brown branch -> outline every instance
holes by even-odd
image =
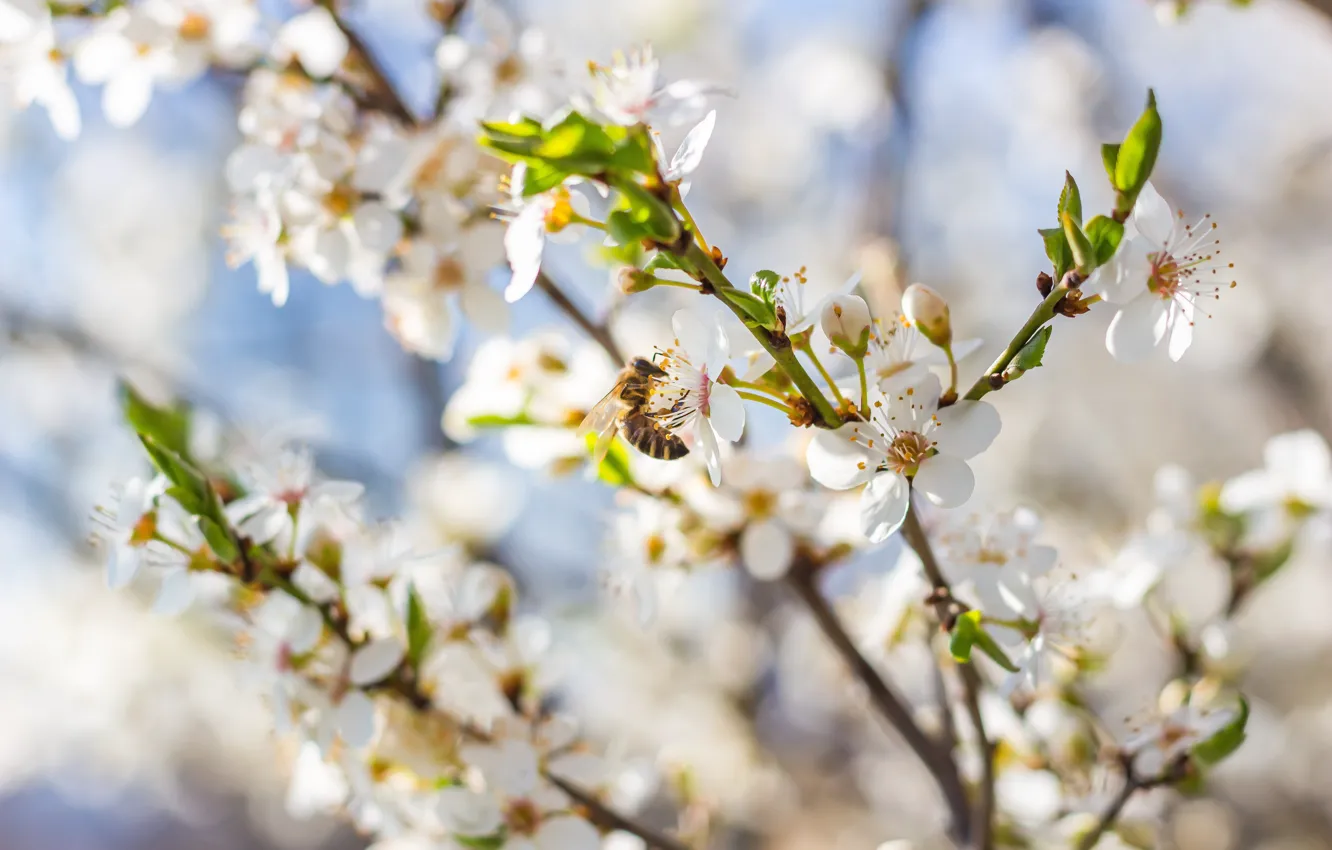
[[[966,842],[971,832],[970,812],[966,792],[949,749],[928,737],[915,722],[904,699],[894,691],[860,652],[817,587],[816,572],[807,564],[796,563],[788,573],[787,582],[807,607],[826,637],[865,688],[877,712],[894,728],[934,777],[950,810],[952,820],[951,833],[960,842]]]
[[[543,770],[543,776],[572,799],[585,810],[590,820],[605,829],[628,832],[642,839],[648,847],[664,850],[689,850],[688,845],[677,839],[651,829],[625,816],[604,804],[593,794],[551,773],[547,770]]]
[[[376,59],[364,41],[340,14],[334,0],[319,0],[320,4],[327,9],[340,30],[348,40],[350,54],[369,78],[373,91],[367,93],[375,99],[369,105],[394,117],[408,126],[416,126],[420,121],[406,104],[391,81],[386,70]]]
[[[1139,777],[1133,768],[1133,758],[1131,754],[1121,754],[1121,761],[1125,774],[1125,784],[1103,812],[1092,830],[1082,836],[1077,846],[1079,850],[1092,850],[1104,833],[1112,827],[1131,798],[1140,790],[1148,790],[1175,783],[1186,777],[1189,770],[1189,757],[1187,753],[1177,757],[1164,767],[1158,775],[1150,777]]]
[[[569,296],[543,271],[538,273],[535,286],[544,292],[557,307],[593,340],[599,344],[617,365],[622,365],[627,362],[623,354],[611,336],[609,330],[604,323],[594,321],[568,297]]]
[[[959,664],[959,672],[964,692],[964,699],[982,757],[983,771],[974,818],[974,847],[978,850],[990,850],[993,842],[994,782],[993,748],[986,731],[980,709],[979,699],[982,683],[972,663]],[[903,537],[920,559],[925,573],[933,588],[931,602],[943,630],[950,630],[957,616],[964,608],[953,596],[917,514],[913,497],[902,527]]]

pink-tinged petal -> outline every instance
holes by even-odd
[[[849,489],[868,482],[874,474],[876,463],[869,451],[854,439],[863,426],[857,423],[847,423],[835,431],[819,430],[812,436],[806,451],[806,460],[812,477],[822,485],[837,490]]]
[[[902,525],[909,506],[910,486],[904,477],[894,472],[883,472],[874,476],[863,491],[859,506],[861,529],[867,539],[874,543],[883,542]]]
[[[108,121],[113,127],[124,128],[131,126],[141,118],[151,101],[153,80],[151,70],[145,62],[130,62],[108,81],[102,92],[102,106]]]
[[[1170,359],[1176,362],[1180,360],[1191,344],[1193,337],[1195,309],[1192,301],[1184,300],[1175,303],[1174,308],[1169,311],[1169,332],[1168,351]]]
[[[794,542],[785,525],[775,519],[767,519],[748,524],[742,534],[740,545],[742,561],[751,575],[762,580],[776,580],[786,575],[794,556]]]
[[[709,329],[695,312],[683,308],[672,315],[672,329],[675,339],[684,352],[690,355],[694,362],[698,362],[705,358],[711,346],[711,334]]]
[[[182,567],[169,570],[163,577],[153,607],[154,613],[163,616],[177,616],[185,611],[194,600],[194,584],[189,571]]]
[[[1106,345],[1109,352],[1118,360],[1125,363],[1138,361],[1150,355],[1165,333],[1167,318],[1166,304],[1162,299],[1150,293],[1145,292],[1126,305],[1117,313],[1107,330]]]
[[[676,182],[695,171],[698,166],[715,127],[716,111],[712,110],[687,135],[671,160],[668,179]]]
[[[708,417],[716,436],[729,442],[734,442],[740,438],[744,429],[746,414],[743,401],[736,390],[728,385],[714,383],[709,394],[709,412]]]
[[[1176,224],[1176,218],[1169,205],[1149,181],[1144,187],[1137,198],[1133,212],[1133,223],[1138,231],[1158,247],[1166,245],[1172,238]]]
[[[704,417],[698,416],[695,421],[695,446],[704,460],[711,481],[714,487],[721,485],[721,464],[719,448],[713,429]]]
[[[509,322],[509,307],[500,294],[482,282],[476,281],[463,286],[460,293],[460,304],[469,321],[480,330],[487,333],[496,334],[506,332]]]
[[[392,673],[403,659],[405,653],[402,644],[394,638],[381,638],[373,641],[357,650],[351,657],[348,674],[350,682],[355,685],[362,686],[379,682]]]
[[[373,701],[361,690],[351,690],[343,698],[336,710],[335,717],[339,735],[346,744],[354,749],[359,749],[370,744],[374,736],[375,728],[375,711]]]
[[[509,225],[504,236],[505,253],[512,270],[511,280],[504,292],[504,300],[513,304],[531,290],[538,276],[545,244],[545,224],[546,206],[538,200],[527,205]]]
[[[938,454],[921,462],[913,481],[913,488],[922,493],[932,503],[940,507],[948,508],[957,507],[966,503],[974,490],[975,480],[974,475],[966,461],[958,457],[946,454]]]
[[[941,453],[965,459],[978,455],[989,447],[1001,430],[1001,421],[998,411],[987,402],[962,400],[951,406],[942,409],[936,414],[939,424],[929,435]]]

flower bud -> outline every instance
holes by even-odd
[[[938,293],[929,287],[919,283],[909,286],[902,297],[902,311],[909,323],[917,328],[923,336],[936,346],[947,347],[952,343],[952,333],[948,304]]]
[[[657,279],[654,275],[631,266],[626,266],[619,269],[616,275],[616,285],[620,292],[627,295],[646,291],[656,285]]]
[[[853,358],[859,359],[866,356],[870,332],[871,318],[867,303],[859,295],[839,294],[828,299],[823,308],[820,319],[821,327],[832,343]]]

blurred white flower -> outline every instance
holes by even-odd
[[[936,550],[946,575],[954,585],[963,584],[973,592],[980,607],[987,613],[1007,610],[1008,606],[1000,594],[1000,586],[1026,583],[1049,572],[1055,565],[1057,554],[1055,548],[1035,542],[1041,526],[1039,518],[1030,510],[1019,509],[1011,511],[948,517],[945,528],[936,535]]]
[[[81,129],[80,109],[68,81],[68,64],[65,52],[59,47],[49,9],[45,4],[10,2],[0,2],[0,77],[17,107],[23,109],[34,103],[40,104],[46,111],[54,129],[60,138],[70,140],[78,136]]]
[[[321,78],[330,77],[339,67],[349,51],[349,41],[327,8],[317,5],[285,22],[278,31],[274,47],[279,59],[295,58],[312,77]]]

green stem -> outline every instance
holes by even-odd
[[[677,186],[671,186],[671,203],[684,219],[696,242],[702,247],[704,254],[711,257],[711,250],[707,242],[692,215],[685,204]]]
[[[970,400],[978,400],[996,387],[991,386],[990,379],[994,376],[1001,376],[1005,369],[1036,332],[1054,317],[1056,307],[1069,291],[1062,283],[1053,288],[1050,294],[1038,306],[992,365],[972,386],[963,398]]]
[[[826,427],[835,428],[842,424],[842,418],[799,361],[787,337],[769,332],[763,328],[754,326],[754,321],[737,305],[727,298],[719,296],[720,300],[740,319],[815,409]],[[736,289],[705,250],[696,241],[692,241],[685,253],[676,257],[698,273],[717,291]]]
[[[737,394],[743,399],[760,403],[781,411],[789,415],[791,411],[790,407],[786,404],[778,400],[752,392],[741,390],[737,390]]]
[[[845,405],[846,401],[836,383],[817,356],[807,337],[802,345],[798,346],[796,350],[803,351],[813,364],[830,389],[839,404]]]
[[[863,357],[857,359],[857,364],[860,383],[860,409],[863,416],[868,416],[869,405],[868,400],[867,376]]]
[[[179,552],[188,556],[195,554],[183,545],[166,537],[159,533],[154,533],[153,539]]]
[[[958,366],[952,348],[951,344],[943,347],[943,349],[947,357],[950,370],[950,382],[948,390],[946,394],[950,397],[954,398],[957,390],[958,378]]]

